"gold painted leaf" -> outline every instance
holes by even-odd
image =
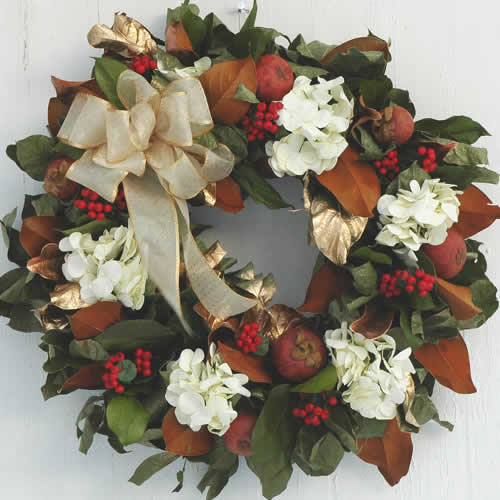
[[[59,281],[63,278],[62,271],[62,265],[64,261],[64,253],[60,251],[57,243],[49,243],[43,247],[38,257],[34,257],[27,262],[27,269],[32,272],[38,274],[48,280]]]
[[[68,284],[57,285],[52,293],[50,293],[51,305],[52,305],[64,310],[73,310],[80,309],[90,306],[81,299],[80,292],[80,285],[77,283],[66,283]]]
[[[53,330],[57,330],[66,328],[70,324],[67,316],[58,309],[50,304],[48,304],[39,310],[40,319],[44,333]]]

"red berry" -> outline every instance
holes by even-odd
[[[251,134],[249,134],[247,138],[249,142],[252,142],[256,140],[256,139],[255,135]]]
[[[157,62],[155,60],[151,59],[149,63],[149,67],[152,69],[157,69]]]
[[[118,393],[123,393],[125,389],[123,385],[118,385],[115,387],[115,391]]]
[[[382,275],[382,281],[384,282],[388,282],[391,278],[390,274],[386,273]]]
[[[114,366],[113,362],[110,360],[106,362],[105,365],[104,365],[107,370],[111,370]]]
[[[423,269],[417,269],[416,273],[415,271],[415,275],[417,278],[421,278],[424,277],[426,273],[425,272]]]
[[[384,158],[382,161],[382,165],[386,167],[389,167],[392,163],[388,158]]]
[[[387,155],[388,158],[392,159],[396,159],[398,155],[397,151],[393,150],[394,151],[390,151]]]
[[[136,358],[136,362],[135,360],[137,366],[140,367],[142,367],[143,361],[141,358]]]
[[[88,213],[88,217],[92,219],[95,219],[97,215],[96,212],[92,211],[89,211]]]
[[[304,421],[305,424],[308,425],[312,425],[313,417],[309,416],[307,416]]]
[[[313,411],[314,415],[319,416],[320,416],[322,412],[322,408],[318,406],[316,406]]]
[[[305,418],[306,416],[306,411],[302,409],[301,411],[300,409],[300,415],[298,415],[302,418]]]
[[[276,134],[277,133],[279,129],[278,125],[274,124],[272,124],[272,128],[271,126],[269,131],[273,134]]]
[[[99,198],[99,196],[96,192],[92,191],[91,191],[89,195],[90,200],[95,201]]]
[[[106,213],[110,213],[112,210],[112,206],[111,204],[108,204],[104,205],[104,212]]]
[[[386,175],[387,174],[387,170],[386,168],[382,168],[381,167],[380,172],[382,175]]]
[[[336,406],[338,402],[336,397],[332,396],[328,399],[328,404],[331,406]]]
[[[144,352],[142,348],[138,348],[135,352],[135,355],[139,357],[143,355]]]
[[[308,403],[305,407],[305,411],[308,413],[309,413],[313,412],[315,407],[312,403]]]
[[[257,345],[253,344],[254,345],[251,345],[249,350],[251,351],[249,352],[254,352],[252,353],[256,352],[258,348]]]
[[[120,352],[115,355],[118,362],[120,362],[124,360],[125,358],[125,356],[123,352]]]
[[[407,285],[405,288],[407,292],[412,293],[414,290],[414,286],[412,285]]]
[[[300,415],[300,411],[302,411],[298,408],[293,408],[292,413],[294,417],[299,417]]]
[[[89,196],[90,192],[90,189],[86,188],[85,188],[81,190],[81,194],[84,198],[85,197]]]
[[[279,110],[283,109],[283,103],[278,101],[279,102],[275,102],[277,110]]]
[[[409,274],[406,270],[401,273],[400,278],[405,281],[408,279],[409,275]]]
[[[436,153],[435,149],[431,148],[429,148],[427,152],[427,156],[430,160],[434,161],[436,158]]]
[[[116,374],[119,373],[120,369],[118,366],[113,366],[110,370],[112,374]]]
[[[420,156],[424,156],[426,154],[427,150],[424,146],[420,146],[419,148],[418,146],[417,152]]]
[[[243,348],[243,350],[245,353],[249,353],[250,349],[248,345],[244,345]]]
[[[260,112],[257,112],[255,115],[256,120],[263,120],[264,118],[264,113]]]
[[[102,212],[104,207],[103,208],[103,204],[99,202],[95,204],[95,211],[98,212]]]
[[[265,115],[265,120],[268,121],[272,121],[273,119],[273,113],[267,112]]]
[[[257,345],[261,345],[263,342],[263,338],[259,336],[258,335],[255,339],[255,344]]]
[[[265,133],[263,132],[259,132],[258,136],[257,134],[257,139],[259,140],[263,140],[265,137]]]
[[[257,104],[257,107],[258,111],[262,112],[266,110],[267,108],[267,104],[265,102],[261,102]]]
[[[408,279],[408,284],[411,285],[415,284],[416,282],[416,278],[413,276],[409,276]]]
[[[320,421],[318,417],[316,416],[315,416],[312,421],[312,424],[315,426],[319,426],[321,422]]]
[[[401,295],[402,290],[399,288],[395,288],[393,292],[393,295],[396,296],[396,297]]]
[[[321,414],[321,418],[324,420],[328,418],[329,416],[329,411],[325,409],[326,410],[323,410]]]
[[[243,341],[240,339],[237,340],[237,345],[238,347],[242,347],[243,345]]]
[[[381,161],[380,160],[376,160],[374,163],[374,165],[376,168],[380,168],[382,165]]]
[[[96,219],[100,221],[105,220],[106,217],[104,213],[101,212],[96,215]]]
[[[260,129],[262,129],[264,124],[262,120],[256,120],[254,123],[255,128]]]
[[[143,371],[143,375],[146,377],[151,376],[152,374],[152,373],[151,369],[144,369]]]

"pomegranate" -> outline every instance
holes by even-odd
[[[321,339],[310,330],[299,326],[290,329],[283,333],[274,344],[272,350],[272,357],[274,365],[280,374],[285,378],[291,381],[298,382],[305,381],[313,376],[325,365],[327,357],[326,349]]]
[[[379,144],[386,145],[393,142],[399,145],[408,141],[414,133],[414,120],[410,113],[404,108],[400,106],[391,106],[385,108],[382,112],[382,118],[372,122],[371,130],[376,140]]]
[[[293,71],[291,67],[285,60],[278,56],[272,55],[265,55],[260,58],[256,67],[258,84],[257,91],[257,96],[265,102],[279,101],[293,88],[294,78]]]
[[[64,200],[73,197],[78,191],[78,184],[66,178],[66,173],[73,162],[74,161],[68,158],[63,158],[52,161],[49,165],[45,174],[43,186],[46,192],[59,199]]]
[[[441,245],[424,245],[423,249],[425,253],[433,263],[435,267],[437,275],[443,278],[448,279],[452,278],[459,274],[466,262],[467,258],[467,250],[465,242],[463,238],[456,230],[449,229],[447,239]]]
[[[253,430],[257,421],[257,417],[254,415],[246,413],[240,413],[232,423],[227,431],[224,435],[224,442],[228,450],[237,455],[246,456],[252,455],[252,436]]]

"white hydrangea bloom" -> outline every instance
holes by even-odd
[[[425,179],[421,186],[417,180],[410,181],[410,190],[400,189],[396,195],[384,195],[379,199],[377,207],[380,214],[380,221],[383,226],[376,239],[380,244],[391,246],[402,244],[410,250],[417,251],[422,244],[438,245],[444,242],[447,236],[447,231],[458,219],[460,203],[456,195],[462,193],[453,189],[453,185],[441,183],[439,179]]]
[[[211,59],[205,56],[198,60],[194,62],[194,66],[190,67],[178,68],[172,70],[161,72],[169,81],[179,80],[178,79],[190,77],[199,77],[211,67]]]
[[[171,371],[169,384],[167,388],[166,399],[169,404],[175,407],[175,415],[180,424],[188,425],[195,432],[199,431],[202,426],[207,425],[208,430],[212,433],[221,436],[228,430],[231,423],[237,416],[237,412],[233,408],[230,400],[234,395],[239,394],[245,397],[250,397],[251,393],[243,386],[248,382],[248,378],[245,374],[234,373],[216,350],[215,344],[210,344],[210,358],[204,361],[204,353],[202,349],[184,349],[177,361],[169,363],[168,367]]]
[[[143,306],[147,275],[143,267],[132,227],[120,226],[105,231],[97,241],[93,240],[91,234],[73,233],[60,241],[59,246],[60,250],[66,253],[62,270],[66,280],[80,283],[80,291],[82,299],[88,304],[93,304],[99,301],[119,301],[127,307],[138,310]]]
[[[303,175],[310,169],[318,175],[335,167],[338,158],[349,145],[342,134],[347,131],[353,117],[354,101],[348,99],[342,87],[344,81],[342,77],[329,81],[318,77],[318,83],[312,84],[310,79],[300,75],[295,81],[292,90],[282,99],[283,107],[279,112],[278,124],[292,133],[279,141],[269,141],[266,145],[266,153],[270,158],[269,162],[275,174],[279,177],[286,175]]]
[[[396,345],[394,340],[390,335],[385,335],[375,340],[370,340],[361,335],[351,331],[345,321],[339,329],[325,331],[325,342],[330,352],[333,364],[337,370],[338,378],[338,388],[344,386],[348,389],[342,394],[343,398],[352,408],[366,418],[375,418],[381,420],[388,420],[395,417],[397,406],[403,403],[410,374],[416,372],[409,358],[411,354],[410,347],[396,354]]]

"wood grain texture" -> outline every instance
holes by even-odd
[[[420,117],[445,118],[453,114],[467,114],[481,122],[495,138],[481,142],[489,148],[492,167],[500,162],[500,128],[498,124],[496,92],[500,75],[496,50],[499,45],[498,4],[492,0],[463,1],[339,0],[260,0],[259,24],[271,26],[291,35],[302,33],[306,39],[337,43],[366,34],[367,29],[392,40],[393,59],[388,71],[398,87],[409,89]],[[154,500],[169,498],[180,463],[169,467],[139,488],[127,482],[137,465],[151,453],[147,448],[133,446],[130,454],[118,456],[99,438],[87,457],[79,453],[74,428],[75,418],[87,395],[79,392],[44,403],[39,390],[43,382],[41,367],[45,356],[37,349],[38,335],[12,332],[1,319],[0,390],[2,397],[0,424],[2,497],[11,500],[87,499]],[[465,334],[477,394],[462,397],[439,387],[433,398],[443,417],[457,424],[452,434],[431,423],[414,440],[414,456],[409,475],[391,490],[375,468],[349,455],[331,477],[310,479],[297,470],[281,499],[292,500],[315,497],[342,500],[365,498],[372,500],[434,500],[497,499],[499,482],[496,451],[500,443],[500,400],[498,396],[500,347],[497,315],[479,330]],[[29,134],[45,132],[47,100],[52,94],[50,74],[71,80],[87,79],[95,51],[86,44],[87,30],[97,22],[111,24],[114,11],[124,11],[146,24],[157,35],[162,37],[167,6],[177,4],[177,0],[82,0],[69,2],[64,0],[3,0],[0,38],[3,50],[2,92],[4,107],[0,139],[2,147]],[[224,246],[243,263],[253,259],[258,271],[276,273],[279,289],[278,301],[299,306],[309,280],[315,253],[305,245],[306,223],[304,213],[271,212],[247,202],[248,209],[237,215],[196,209],[195,221],[213,223]],[[37,193],[41,186],[22,175],[5,156],[0,164],[0,215],[22,204],[23,192]],[[221,496],[221,500],[261,498],[259,484],[242,462],[240,471]],[[203,12],[213,10],[234,30],[245,18],[237,13],[238,0],[197,0]],[[490,276],[496,282],[500,282],[500,264],[494,259],[500,247],[493,228],[479,236],[489,248]],[[201,498],[195,486],[205,466],[187,465],[185,488],[175,498],[180,500]],[[299,207],[301,194],[298,183],[288,180],[279,184],[283,195]],[[487,185],[484,191],[498,203],[500,191]],[[0,273],[13,267],[0,251]],[[253,236],[261,235],[258,244]]]

